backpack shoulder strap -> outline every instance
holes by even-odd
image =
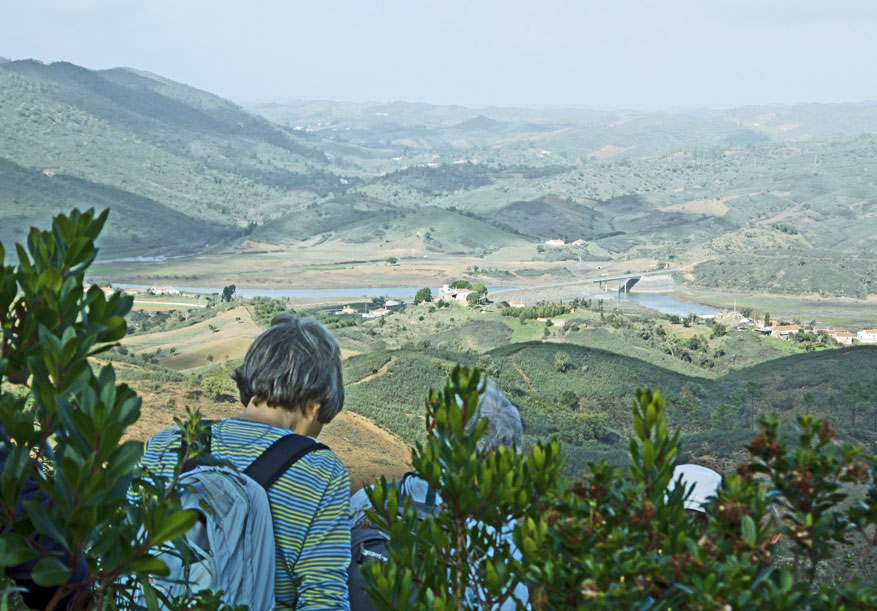
[[[327,446],[308,437],[292,433],[277,440],[257,458],[244,470],[244,474],[250,477],[267,490],[284,473],[296,462],[307,454],[318,449],[329,449]]]

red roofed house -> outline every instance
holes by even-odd
[[[853,333],[846,331],[837,331],[830,335],[839,343],[843,345],[852,345],[853,339]]]

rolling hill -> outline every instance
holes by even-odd
[[[319,148],[319,139],[298,136],[211,94],[146,73],[125,69],[94,71],[63,62],[48,64],[27,60],[0,64],[0,140],[4,142],[0,155],[0,217],[15,218],[15,224],[3,223],[0,238],[5,242],[21,238],[20,225],[45,225],[51,214],[74,205],[113,205],[114,218],[102,244],[105,252],[142,254],[146,251],[190,251],[237,235],[249,222],[260,221],[295,203],[343,186],[335,172],[338,165]]]

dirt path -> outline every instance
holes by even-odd
[[[354,386],[371,380],[381,375],[385,374],[388,368],[393,361],[392,356],[388,361],[377,370],[377,372],[370,374],[350,384],[349,386]]]
[[[517,363],[513,363],[514,367],[516,368],[528,385],[533,392],[536,392],[536,389],[531,379],[527,374]]]

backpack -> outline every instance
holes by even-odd
[[[150,579],[152,586],[169,598],[187,594],[195,594],[203,590],[223,591],[221,601],[231,605],[247,605],[255,611],[274,608],[275,544],[271,512],[267,492],[271,485],[297,461],[311,451],[328,448],[308,437],[292,433],[277,440],[242,472],[230,465],[205,464],[201,461],[186,461],[179,482],[182,488],[181,504],[184,509],[197,509],[200,513],[198,521],[185,535],[185,545],[175,544],[177,550],[169,550],[159,555],[169,568],[169,575]],[[211,423],[208,423],[208,432],[202,442],[209,456]],[[138,604],[146,606],[145,594],[140,591]]]
[[[363,566],[373,562],[389,562],[388,542],[390,537],[388,533],[373,524],[365,517],[351,527],[351,562],[348,568],[348,590],[351,611],[372,611],[376,609],[364,588],[365,584],[361,571]],[[417,512],[418,519],[422,520],[429,516],[434,516],[437,512],[435,491],[429,486],[424,502],[419,502],[411,498],[410,502]],[[398,481],[389,483],[400,490],[400,514],[406,497],[404,482],[410,477],[417,475],[409,471]]]

